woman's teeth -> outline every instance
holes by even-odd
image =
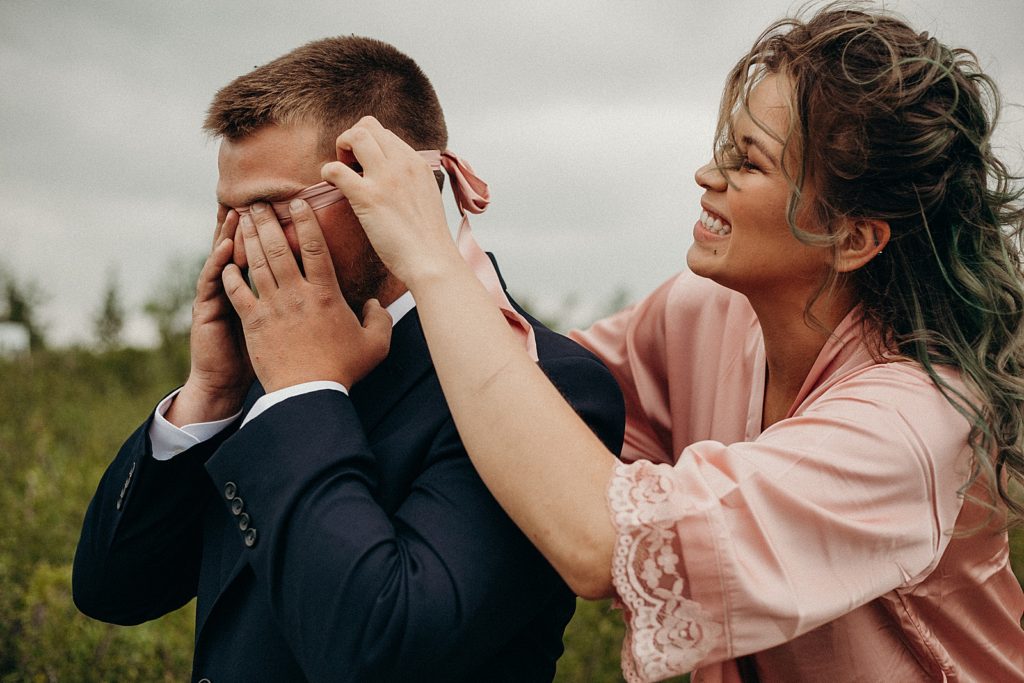
[[[700,216],[700,221],[705,228],[709,231],[722,236],[727,235],[731,233],[731,226],[719,217],[713,216],[703,209]]]

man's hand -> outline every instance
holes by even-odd
[[[230,262],[233,251],[233,238],[238,225],[238,213],[222,207],[219,211],[212,250],[203,267],[198,280],[193,308],[190,341],[191,366],[189,377],[165,416],[173,424],[178,426],[221,419],[238,412],[254,376],[242,337],[240,321],[228,301],[221,278],[225,266]]]
[[[251,291],[237,266],[230,264],[223,271],[224,288],[241,321],[246,345],[257,376],[268,392],[309,381],[333,380],[348,388],[368,373],[388,354],[391,330],[390,317],[375,299],[364,305],[362,324],[343,298],[326,243],[313,211],[306,202],[297,199],[290,208],[300,247],[301,271],[273,212],[266,204],[253,204],[251,216],[244,216],[240,224],[251,279],[258,296]]]

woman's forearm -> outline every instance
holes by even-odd
[[[343,162],[325,163],[321,176],[342,190],[382,261],[412,292],[436,370],[462,440],[480,476],[503,508],[579,595],[596,598],[611,593],[611,562],[615,536],[605,497],[615,458],[579,418],[529,356],[451,240],[433,172],[420,155],[369,116],[336,138],[338,159],[360,162],[362,175]]]
[[[611,592],[611,562],[615,536],[605,497],[615,458],[580,419],[530,357],[469,268],[455,253],[446,265],[410,283],[428,344],[450,410],[477,471],[500,504],[578,594],[588,598],[604,597]]]

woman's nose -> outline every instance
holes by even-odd
[[[727,181],[717,164],[711,161],[698,168],[695,173],[695,181],[698,185],[706,190],[713,191],[724,191],[727,185]]]

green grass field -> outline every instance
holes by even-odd
[[[188,363],[184,350],[168,354],[151,351],[126,350],[100,354],[77,350],[41,352],[17,362],[0,361],[0,517],[4,522],[0,527],[0,683],[187,680],[192,656],[193,605],[143,626],[124,628],[98,623],[78,614],[70,599],[71,562],[84,511],[102,471],[130,430],[146,416],[165,391],[182,380]],[[607,603],[582,603],[566,634],[566,650],[556,680],[565,683],[596,683],[621,680],[618,665],[623,623]],[[1024,568],[1024,534],[1016,534],[1013,551],[1017,568]]]

